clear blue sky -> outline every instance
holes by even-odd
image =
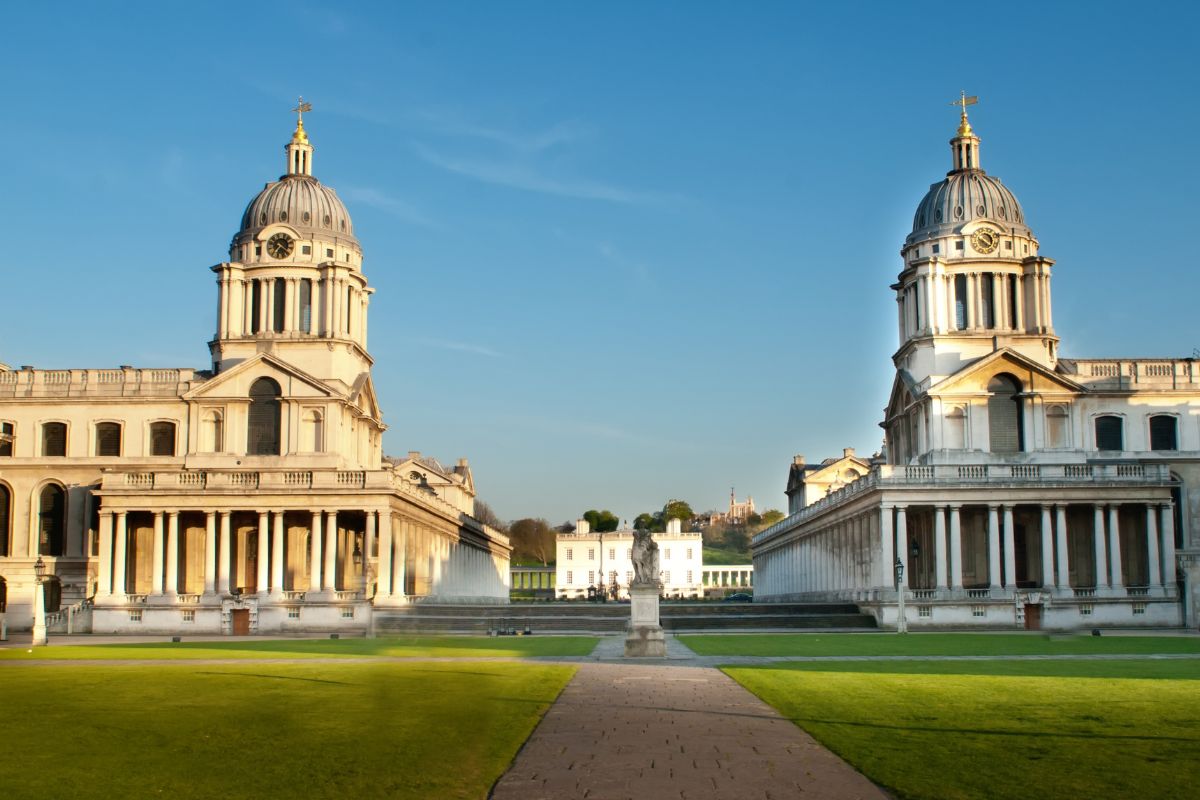
[[[209,266],[223,260],[247,200],[280,172],[296,94],[311,100],[315,174],[348,202],[374,287],[370,335],[391,454],[417,449],[446,460],[469,456],[481,495],[504,517],[543,516],[557,522],[598,506],[628,518],[678,496],[699,509],[722,506],[732,485],[764,507],[782,507],[786,469],[794,452],[818,460],[851,445],[868,454],[878,448],[896,330],[892,283],[917,201],[947,171],[959,89],[982,97],[971,118],[982,139],[982,165],[1014,190],[1054,269],[1055,322],[1066,356],[1190,355],[1200,344],[1196,323],[1197,273],[1197,13],[1192,4],[1009,3],[994,7],[900,3],[373,3],[160,3],[17,4],[6,8],[0,64],[6,84],[0,120],[0,228],[4,246],[0,361],[42,367],[207,366],[217,293]]]

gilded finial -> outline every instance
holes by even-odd
[[[291,110],[298,115],[297,126],[292,141],[296,143],[307,143],[308,139],[306,132],[303,125],[303,113],[312,111],[312,107],[311,103],[305,102],[301,95],[298,100],[298,105]]]
[[[968,105],[973,105],[978,103],[978,96],[966,96],[965,91],[961,91],[959,100],[953,101],[950,105],[961,106],[961,111],[960,124],[957,130],[957,136],[961,137],[968,136],[973,136],[973,131],[969,122],[966,109]]]

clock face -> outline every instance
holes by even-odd
[[[989,228],[981,228],[973,233],[971,237],[972,247],[978,252],[987,254],[992,252],[997,248],[999,241],[997,232]]]
[[[281,259],[285,258],[291,254],[294,248],[293,240],[287,235],[282,233],[278,233],[270,237],[267,242],[267,252],[272,258]]]

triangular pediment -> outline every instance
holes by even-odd
[[[1004,348],[979,359],[955,373],[944,378],[929,388],[926,394],[939,396],[951,394],[986,394],[988,384],[996,375],[1005,374],[1013,376],[1020,382],[1023,392],[1042,393],[1066,393],[1077,394],[1086,392],[1084,387],[1048,367],[1013,350]]]
[[[246,398],[253,383],[260,378],[267,377],[279,383],[284,398],[298,399],[309,398],[342,398],[341,394],[323,381],[270,354],[261,353],[247,360],[205,382],[187,393],[183,399]]]
[[[917,396],[916,383],[906,369],[898,369],[894,379],[885,414],[885,419],[890,419],[896,415],[904,412]]]
[[[364,416],[382,424],[382,412],[379,405],[372,378],[370,372],[364,372],[356,380],[350,392],[351,401],[360,411]]]

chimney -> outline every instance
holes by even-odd
[[[459,458],[457,461],[457,467],[465,468],[469,466],[468,459],[466,458]]]
[[[793,466],[804,466],[806,462],[805,457],[798,454],[794,456],[793,461]]]
[[[843,448],[843,457],[847,458],[855,456],[855,448]]]
[[[682,520],[677,518],[673,518],[667,521],[666,533],[671,534],[680,534],[682,531]]]
[[[590,523],[585,519],[580,518],[575,522],[575,533],[580,534],[586,534],[590,533]]]
[[[410,450],[408,453],[408,459],[415,460],[419,459],[421,455],[420,451],[416,451]]]

